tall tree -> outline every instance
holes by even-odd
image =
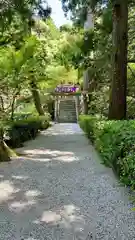
[[[108,114],[109,119],[126,119],[126,100],[127,78],[127,58],[128,36],[128,7],[130,0],[117,0],[105,1],[103,7],[103,0],[88,0],[84,1],[70,0],[61,0],[63,5],[63,9],[66,11],[70,10],[71,11],[76,22],[84,22],[88,13],[90,9],[101,12],[103,11],[103,8],[107,9],[111,9],[113,17],[113,30],[112,39],[113,45],[112,66],[112,75],[110,93],[109,116]]]
[[[127,105],[126,101],[127,91],[127,59],[128,37],[128,0],[122,1],[123,0],[118,0],[113,3],[113,57],[113,71],[112,76],[111,91],[110,95],[109,114],[109,119],[118,119],[118,120],[127,118],[126,117]]]
[[[50,15],[51,11],[51,9],[48,5],[46,1],[47,0],[21,0],[18,4],[16,0],[11,0],[12,2],[12,6],[13,10],[11,12],[11,10],[8,6],[6,10],[5,3],[4,1],[3,8],[3,15],[4,13],[7,17],[8,21],[10,21],[17,12],[21,17],[24,21],[26,26],[26,35],[32,36],[32,29],[35,25],[36,19],[36,17],[38,17],[45,21]],[[41,103],[40,98],[39,92],[36,81],[35,80],[34,74],[32,74],[33,71],[31,71],[31,80],[30,82],[31,92],[33,96],[33,101],[34,99],[35,106],[40,116],[44,114]],[[10,18],[11,15],[11,19]]]
[[[46,7],[46,1],[44,0],[39,0],[36,2],[34,2],[33,7],[33,13],[31,9],[31,13],[28,16],[28,30],[30,35],[32,34],[31,29],[32,31],[32,27],[35,25],[35,21],[33,17],[33,14],[37,15],[41,19],[45,21],[50,15],[51,11],[51,7],[50,9],[47,5]],[[35,105],[36,108],[39,115],[44,115],[44,111],[41,104],[40,96],[37,84],[35,80],[34,73],[30,82],[31,91]],[[32,70],[31,74],[33,72]]]

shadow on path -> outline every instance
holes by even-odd
[[[99,158],[94,149],[89,143],[77,124],[57,124],[46,131],[41,133],[34,141],[27,142],[25,147],[18,150],[23,156],[14,160],[10,163],[4,163],[0,164],[0,239],[3,240],[51,240],[68,240],[81,239],[85,240],[90,239],[89,233],[92,232],[94,239],[98,239],[109,240],[113,239],[122,240],[131,240],[135,239],[135,216],[133,211],[131,210],[132,206],[128,199],[128,195],[125,188],[120,187],[111,169],[109,169],[100,164]]]

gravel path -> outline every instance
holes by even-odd
[[[57,124],[43,132],[33,141],[27,143],[25,147],[20,150],[25,156],[15,160],[10,163],[4,163],[0,164],[0,240],[84,240],[97,239],[110,240],[114,239],[119,240],[131,240],[135,239],[135,213],[131,210],[132,206],[128,199],[128,195],[123,187],[121,187],[111,170],[100,164],[100,160],[93,148],[89,143],[77,124]],[[89,235],[92,231],[93,238]]]

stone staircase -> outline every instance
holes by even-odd
[[[59,105],[59,114],[58,121],[61,123],[76,123],[77,121],[76,106],[75,100],[73,99],[62,99],[64,100],[60,100]]]

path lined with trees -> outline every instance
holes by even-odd
[[[46,1],[42,0],[20,0],[18,4],[17,0],[3,0],[0,4],[1,11],[0,16],[0,162],[10,162],[0,164],[1,191],[0,198],[2,203],[1,228],[3,239],[14,239],[22,232],[23,239],[28,239],[28,234],[32,234],[38,239],[44,239],[49,232],[48,240],[55,231],[61,234],[61,239],[72,239],[74,232],[79,231],[79,235],[83,235],[82,239],[87,237],[92,225],[92,232],[96,231],[97,239],[113,239],[112,235],[119,239],[135,239],[134,211],[130,208],[125,189],[117,186],[117,182],[111,170],[100,165],[94,150],[83,135],[77,125],[57,125],[45,131],[50,125],[51,117],[53,113],[53,98],[51,93],[59,83],[79,83],[83,90],[83,74],[87,69],[89,86],[88,95],[84,93],[85,115],[79,116],[79,124],[100,153],[102,162],[115,170],[121,181],[133,191],[135,187],[135,82],[135,57],[134,50],[135,46],[134,35],[135,16],[134,18],[135,0],[119,0],[111,1],[89,0],[85,1],[71,0],[61,0],[64,11],[72,14],[73,26],[64,25],[57,29],[51,18],[51,10]],[[10,161],[12,156],[17,154],[14,148],[24,146],[26,141],[33,139],[24,150],[32,150],[32,155],[23,157],[14,161]],[[94,29],[84,30],[83,26],[90,8],[94,17]]]
[[[88,114],[96,114],[104,115],[106,118],[118,120],[127,119],[133,119],[135,110],[134,97],[134,75],[135,77],[134,68],[134,1],[125,1],[123,6],[121,1],[106,1],[106,5],[102,5],[100,1],[87,1],[86,4],[77,6],[77,2],[67,1],[63,1],[63,8],[67,2],[67,6],[64,10],[71,10],[73,17],[73,26],[62,26],[58,30],[50,17],[51,10],[48,5],[44,5],[42,1],[27,1],[23,0],[18,4],[13,0],[11,9],[5,1],[2,2],[1,20],[0,24],[1,30],[0,41],[1,45],[0,50],[0,76],[1,80],[0,85],[1,90],[0,95],[1,129],[11,125],[19,111],[36,115],[45,115],[49,111],[49,104],[52,100],[51,95],[44,94],[57,87],[55,86],[63,81],[66,83],[70,81],[74,83],[80,82],[83,86],[83,72],[88,68],[89,88],[88,106],[86,108]],[[94,29],[85,31],[82,26],[84,23],[89,8],[92,8],[94,19]],[[1,149],[4,148],[3,137],[1,135]],[[38,15],[38,21],[34,14]],[[129,26],[127,29],[127,21]]]
[[[51,239],[67,240],[80,239],[106,239],[133,240],[135,236],[135,224],[134,213],[132,210],[132,205],[128,200],[128,196],[127,192],[116,179],[112,171],[100,164],[99,157],[84,135],[77,124],[55,124],[54,126],[45,131],[33,141],[25,144],[25,147],[18,150],[24,156],[20,156],[20,159],[13,160],[10,164],[6,163],[2,163],[0,167],[0,228],[1,240],[7,240],[11,239],[24,240],[32,239],[36,240]],[[92,232],[93,238],[89,238]]]

